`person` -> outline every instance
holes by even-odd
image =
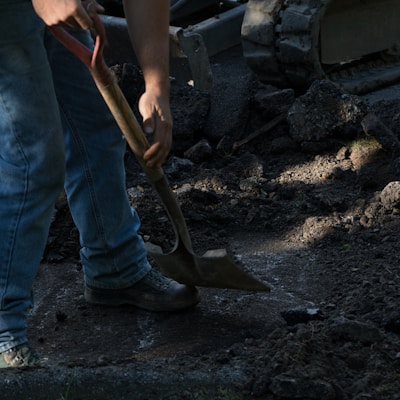
[[[175,282],[150,267],[142,238],[138,233],[140,222],[137,213],[129,204],[125,186],[124,156],[126,143],[97,89],[86,66],[55,39],[45,26],[63,25],[88,47],[93,46],[91,34],[92,21],[81,0],[0,0],[0,303],[0,368],[35,365],[39,359],[27,339],[27,315],[33,303],[32,287],[45,247],[55,202],[64,187],[72,215],[79,232],[84,279],[84,291],[86,302],[103,305],[129,304],[151,311],[174,311],[188,308],[198,303],[199,299],[197,288]],[[169,0],[125,0],[125,13],[133,46],[145,80],[145,90],[139,100],[139,109],[142,115],[144,131],[153,134],[153,140],[143,158],[149,168],[160,167],[166,159],[172,143],[172,121],[169,99],[168,50]],[[97,11],[101,11],[101,6],[95,4]]]

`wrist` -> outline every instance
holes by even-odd
[[[158,95],[162,95],[169,94],[170,90],[170,80],[168,76],[168,79],[153,79],[145,78],[145,87],[147,92],[151,92],[156,94]]]

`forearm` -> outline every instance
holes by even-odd
[[[138,61],[143,73],[146,85],[146,89],[159,90],[169,90],[169,0],[124,0],[125,14],[127,21],[132,44]]]

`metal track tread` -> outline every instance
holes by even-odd
[[[242,27],[243,52],[249,66],[257,75],[261,81],[280,87],[291,87],[304,92],[314,80],[329,79],[345,90],[354,93],[365,93],[390,84],[400,80],[400,70],[399,57],[383,61],[382,55],[377,55],[377,60],[371,62],[369,57],[358,62],[357,66],[351,65],[341,65],[339,72],[331,73],[332,66],[322,65],[320,59],[320,25],[327,8],[333,0],[249,0],[247,6]]]

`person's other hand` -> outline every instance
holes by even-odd
[[[49,26],[54,26],[59,25],[75,29],[90,29],[93,24],[92,20],[83,3],[79,0],[32,0],[33,7],[40,18]],[[103,7],[102,7],[94,1],[89,3],[89,7],[94,12],[98,12],[100,13],[104,11]]]
[[[165,161],[171,148],[172,142],[172,133],[173,123],[170,109],[169,94],[168,90],[163,93],[156,91],[146,90],[139,100],[139,110],[143,118],[143,128],[146,135],[150,136],[150,147],[144,154],[143,158],[148,168],[160,168]]]

